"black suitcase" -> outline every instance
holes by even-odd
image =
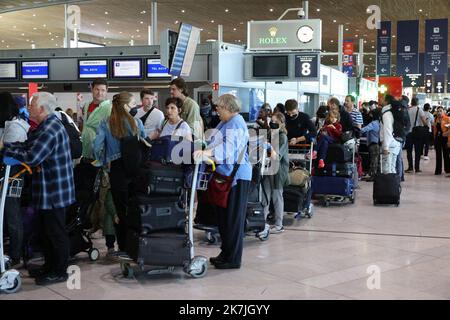
[[[141,169],[138,176],[135,180],[135,188],[138,193],[149,195],[179,195],[182,193],[184,181],[184,169],[180,166],[169,164],[163,164],[156,162],[146,162],[145,169]]]
[[[325,163],[335,163],[333,162],[341,163],[352,162],[353,154],[352,150],[347,146],[342,144],[330,144],[328,150],[327,155],[325,161]]]
[[[352,178],[356,169],[356,166],[352,163],[334,163],[327,165],[324,168],[315,170],[315,175],[317,176],[324,176],[343,177]]]
[[[181,200],[180,197],[175,196],[169,197],[156,197],[136,196],[131,199],[128,207],[127,218],[128,227],[141,232],[141,234],[148,234],[153,232],[171,229],[176,229],[185,230],[186,213]]]
[[[264,230],[266,221],[265,222],[264,211],[264,206],[260,203],[248,203],[247,205],[246,218],[246,225],[245,230],[248,231],[255,231],[259,232]]]
[[[400,202],[401,188],[401,180],[399,175],[395,174],[379,174],[375,176],[373,188],[373,199],[374,205],[383,204],[390,204],[394,205],[399,206]]]
[[[153,233],[142,237],[138,232],[130,229],[127,235],[127,252],[130,257],[140,265],[167,266],[182,266],[187,265],[190,261],[190,249],[191,245],[187,236],[184,232],[170,231]]]
[[[284,187],[283,193],[284,203],[284,211],[286,212],[297,213],[301,211],[303,207],[304,201],[306,200],[306,196],[304,191],[303,188],[301,188],[297,186],[286,186],[288,187]]]

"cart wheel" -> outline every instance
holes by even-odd
[[[11,268],[11,261],[9,260],[7,261],[5,261],[5,270],[10,270]]]
[[[129,263],[121,263],[121,265],[122,275],[126,278],[132,278],[134,274],[134,271]]]
[[[15,279],[14,278],[14,283],[13,287],[7,289],[3,289],[3,290],[6,294],[10,294],[15,293],[20,290],[21,286],[21,279],[20,275],[17,275]]]
[[[188,274],[194,278],[201,278],[205,276],[207,272],[208,268],[208,267],[207,263],[203,263],[200,270],[191,270]]]
[[[91,248],[88,252],[89,258],[91,261],[96,261],[98,260],[100,255],[99,250],[95,248]]]
[[[207,242],[212,245],[215,245],[219,243],[220,241],[220,235],[216,233],[208,232],[207,231],[206,238]]]
[[[268,240],[270,235],[270,231],[267,232],[267,233],[260,235],[258,235],[259,240],[263,241],[267,241]]]

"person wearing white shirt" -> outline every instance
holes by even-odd
[[[149,137],[154,132],[161,129],[164,121],[164,116],[163,112],[156,108],[154,104],[157,98],[154,92],[148,89],[143,89],[140,94],[142,105],[138,107],[137,112],[134,116],[134,118],[139,119],[143,122],[145,134]]]
[[[430,144],[434,143],[433,142],[433,131],[434,117],[432,113],[430,112],[431,108],[430,104],[426,103],[424,106],[424,112],[426,119],[427,125],[429,129],[429,133],[424,142],[424,155],[421,157],[425,160],[429,160],[428,156]]]
[[[397,157],[401,150],[401,146],[400,142],[395,139],[393,134],[394,128],[394,120],[393,113],[389,111],[391,110],[392,106],[385,101],[383,103],[384,107],[382,109],[382,121],[380,133],[380,138],[382,142],[382,174],[396,173],[396,167]]]

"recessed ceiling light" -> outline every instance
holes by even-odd
[[[109,14],[108,11],[105,11],[105,15],[108,15]]]
[[[52,35],[52,32],[49,32],[49,35]]]
[[[23,34],[22,32],[21,36],[25,36],[24,32]]]
[[[345,31],[349,31],[348,27],[347,29],[346,27]]]
[[[372,49],[376,48],[374,47],[376,46],[372,46]]]
[[[240,22],[241,25],[245,24],[243,23],[245,22]]]
[[[423,12],[423,10],[421,9],[419,9],[419,12]]]
[[[3,18],[3,16],[0,16],[0,18]]]
[[[36,17],[36,14],[31,15],[34,17]]]
[[[5,47],[9,48],[11,46],[8,45]]]
[[[178,19],[176,22],[175,20],[175,24],[178,24],[179,23]]]
[[[59,36],[57,35],[54,37],[59,38]]]
[[[141,14],[145,14],[146,12],[144,9],[142,12],[141,10]]]
[[[3,43],[6,41],[2,40],[0,41]]]
[[[109,33],[109,30],[106,30],[107,33]]]
[[[181,9],[181,13],[185,13],[185,12],[184,8],[182,11]]]
[[[392,38],[395,38],[397,36],[393,35],[392,34]]]
[[[216,21],[212,20],[211,19],[211,23],[214,23]]]
[[[200,31],[204,31],[203,27],[202,29],[201,27]]]
[[[337,21],[338,20],[333,20],[333,23],[336,23]]]
[[[225,9],[225,12],[228,13],[229,11],[229,9]]]
[[[43,24],[44,29],[47,25],[45,24]]]
[[[317,8],[316,11],[319,12],[320,12],[320,8]]]
[[[331,61],[334,61],[334,58],[331,58]]]
[[[275,10],[272,8],[270,8],[269,11],[272,12]]]
[[[134,35],[132,35],[131,38],[134,39]]]
[[[26,38],[26,42],[29,42],[31,40],[27,39]]]
[[[120,31],[119,34],[122,34],[124,32]]]
[[[238,29],[234,28],[233,27],[233,31],[236,31]]]
[[[111,22],[107,22],[107,25],[111,24],[109,23]]]
[[[140,21],[140,24],[144,24],[144,22],[142,21]]]
[[[35,28],[34,26],[33,30],[37,30],[36,26]]]
[[[139,28],[138,30],[137,28],[136,32],[140,32]]]
[[[51,38],[51,41],[54,41],[54,38]]]
[[[332,43],[334,43],[334,40],[329,41]]]
[[[94,26],[96,25],[93,23],[89,25]]]

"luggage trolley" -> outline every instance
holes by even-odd
[[[264,212],[260,205],[262,202],[263,193],[262,178],[261,181],[257,181],[256,190],[257,196],[257,200],[249,201],[249,205],[247,209],[246,217],[245,234],[248,235],[253,235],[261,241],[266,241],[269,237],[269,232],[265,235],[261,233],[265,228]],[[266,155],[266,151],[263,147],[263,143],[261,143],[259,135],[255,137],[250,136],[248,149],[249,159],[250,163],[254,164],[253,169],[253,174],[257,169],[261,178],[269,162],[269,160]],[[212,221],[205,222],[201,222],[195,225],[194,228],[205,232],[205,241],[212,245],[218,244],[220,241],[220,236],[217,224],[217,221],[210,220]],[[214,215],[214,207],[210,204],[210,215]],[[197,217],[199,216],[199,212],[197,212]],[[204,205],[209,205],[205,203]]]
[[[352,149],[352,160],[353,176],[349,179],[351,179],[351,185],[347,187],[351,190],[342,190],[346,193],[338,194],[330,194],[315,193],[314,197],[319,199],[319,204],[325,207],[329,207],[331,203],[332,204],[341,205],[350,203],[355,204],[356,194],[356,189],[358,182],[358,171],[356,165],[356,157],[357,143],[356,139],[352,139],[350,143],[345,143],[343,147]],[[335,186],[330,185],[329,188],[333,189]],[[341,184],[338,186],[343,189]]]
[[[311,202],[312,185],[311,180],[314,159],[313,155],[314,149],[314,139],[308,145],[307,143],[301,144],[289,145],[288,153],[290,165],[296,166],[301,165],[299,166],[303,168],[308,171],[309,175],[308,181],[304,188],[307,192],[303,192],[304,196],[303,203],[308,200],[310,203],[309,208],[305,210],[298,208],[297,212],[292,212],[295,213],[295,220],[304,217],[311,218],[314,213],[314,208]]]
[[[20,175],[27,171],[31,174],[31,170],[27,165],[12,158],[5,157],[3,161],[6,166],[4,177],[0,179],[1,187],[0,210],[0,269],[1,273],[0,280],[0,291],[9,294],[17,292],[21,287],[21,277],[19,272],[14,269],[9,269],[9,263],[10,265],[9,257],[5,256],[3,245],[3,231],[4,213],[6,197],[20,198],[23,186],[23,180],[18,178]],[[25,169],[10,178],[10,168],[15,165],[22,165]]]
[[[204,167],[201,162],[196,161],[192,178],[192,183],[187,186],[183,193],[185,205],[186,221],[182,246],[187,247],[189,251],[188,256],[182,263],[170,265],[162,262],[160,266],[157,262],[157,258],[153,257],[151,265],[145,261],[145,257],[138,257],[135,261],[127,256],[119,256],[121,269],[123,276],[129,278],[133,276],[134,272],[131,263],[135,262],[143,272],[146,265],[155,266],[159,268],[149,270],[146,274],[151,275],[160,274],[173,273],[176,267],[183,266],[183,271],[194,278],[200,278],[206,275],[208,267],[208,261],[206,257],[202,256],[195,256],[193,233],[193,220],[196,191],[206,191],[212,172],[215,171],[215,163],[211,160],[205,160],[210,163],[212,167],[212,171],[200,171],[200,167]],[[142,236],[139,241],[139,246],[148,244],[148,240]],[[160,253],[155,251],[156,257]],[[160,241],[164,241],[163,237]]]

